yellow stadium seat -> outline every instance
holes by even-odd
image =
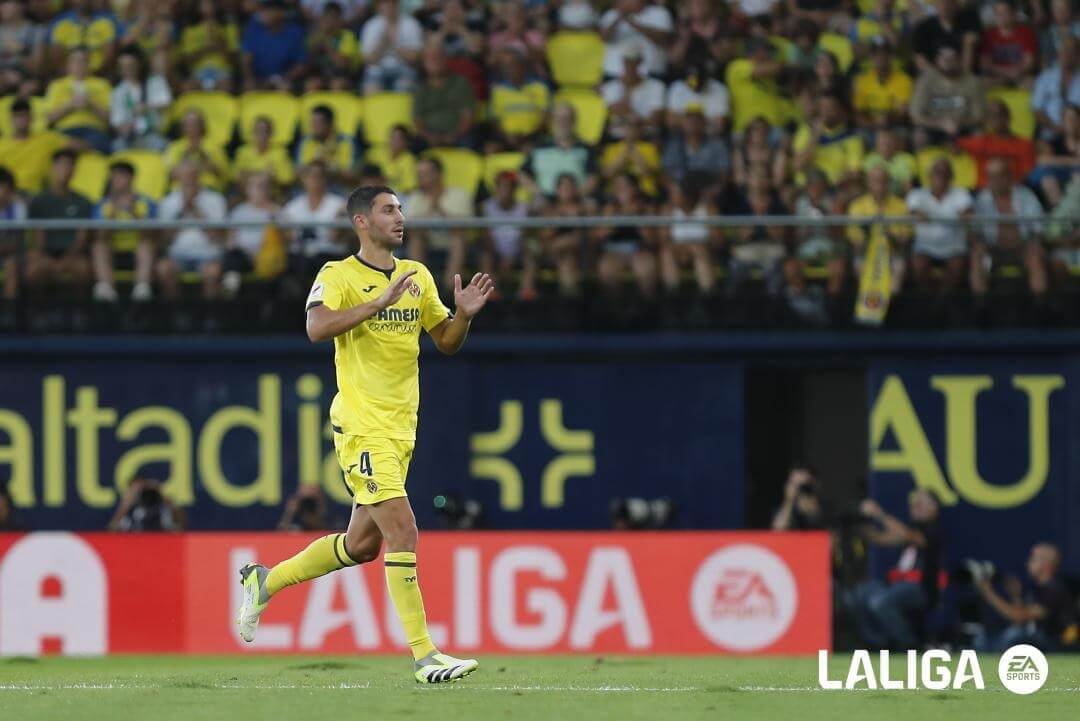
[[[28,99],[31,107],[31,132],[42,132],[48,129],[43,97],[32,96]],[[0,136],[12,135],[14,131],[11,115],[11,108],[17,96],[5,96],[0,99]]]
[[[1032,139],[1035,133],[1036,125],[1036,119],[1031,106],[1031,92],[1022,88],[1013,88],[1001,87],[990,90],[987,95],[989,99],[997,99],[1003,101],[1010,111],[1010,128],[1015,135],[1027,139]]]
[[[852,45],[848,38],[837,33],[825,32],[819,36],[818,47],[829,52],[835,57],[839,66],[840,72],[845,73],[849,70],[854,60],[854,53]]]
[[[463,189],[474,197],[483,175],[483,161],[478,154],[468,149],[452,147],[440,147],[429,149],[423,152],[422,157],[435,157],[441,162],[443,169],[443,178],[446,185]]]
[[[95,152],[84,152],[78,156],[70,187],[94,203],[98,202],[103,198],[108,178],[109,159],[105,156]]]
[[[600,141],[606,124],[608,111],[605,102],[596,92],[589,90],[578,90],[564,89],[557,93],[554,100],[556,104],[562,102],[568,103],[575,108],[577,119],[576,128],[578,137],[585,143],[589,145],[595,145]]]
[[[196,109],[202,112],[206,123],[208,141],[222,147],[231,142],[239,114],[239,104],[235,97],[227,93],[198,91],[183,94],[174,101],[171,110],[171,124],[177,124],[188,109]]]
[[[364,100],[363,113],[363,138],[368,145],[381,145],[387,143],[390,129],[399,124],[413,129],[413,108],[412,95],[408,93],[384,92],[366,96]]]
[[[519,171],[526,159],[525,153],[515,152],[503,152],[485,155],[483,159],[483,181],[487,190],[492,191],[495,186],[495,179],[503,171]]]
[[[570,86],[595,87],[601,81],[603,74],[604,42],[598,34],[592,32],[562,31],[554,34],[548,41],[546,47],[547,60],[556,84],[563,87]]]
[[[334,113],[335,131],[351,138],[355,136],[363,117],[363,103],[362,98],[347,92],[314,92],[303,95],[300,100],[301,126],[302,134],[306,135],[310,134],[310,118],[312,109],[320,105],[327,105]]]
[[[241,137],[244,142],[252,142],[255,121],[261,116],[265,116],[273,122],[273,132],[272,143],[278,145],[290,145],[294,139],[300,118],[300,101],[294,96],[288,93],[271,91],[267,92],[258,91],[246,93],[240,97],[240,127]]]
[[[924,187],[929,184],[931,166],[939,158],[944,157],[948,159],[952,168],[954,185],[970,190],[976,188],[978,179],[977,162],[973,156],[965,152],[951,153],[941,147],[931,147],[920,150],[916,157],[920,182]]]
[[[155,201],[162,200],[168,189],[168,176],[162,154],[153,151],[137,149],[132,149],[115,153],[110,157],[110,163],[121,160],[131,163],[135,170],[134,183],[135,191]]]

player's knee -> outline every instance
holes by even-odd
[[[352,541],[346,536],[345,545],[345,549],[351,559],[358,564],[362,564],[370,562],[374,560],[378,557],[380,551],[381,543],[379,539],[370,540],[366,539],[361,539]]]
[[[418,536],[418,532],[415,522],[408,522],[404,521],[388,529],[384,530],[384,534],[387,545],[387,550],[391,552],[415,552]]]

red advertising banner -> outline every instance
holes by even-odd
[[[709,653],[810,654],[831,647],[831,607],[828,537],[825,533],[794,534],[722,532],[615,533],[434,532],[422,534],[418,571],[435,643],[463,653]],[[238,567],[252,559],[269,565],[298,551],[314,536],[282,533],[147,535],[38,533],[0,536],[0,655],[87,654],[150,652],[230,653],[249,652],[395,653],[405,648],[403,634],[386,593],[380,561],[340,571],[280,592],[264,615],[255,644],[240,641],[232,618],[240,599]]]

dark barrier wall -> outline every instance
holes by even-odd
[[[122,490],[137,472],[167,480],[169,496],[187,508],[192,529],[267,529],[278,523],[283,501],[302,483],[321,483],[334,502],[335,521],[344,521],[350,509],[333,451],[327,413],[334,391],[331,349],[299,342],[238,341],[141,341],[49,342],[16,344],[2,365],[3,385],[0,394],[0,479],[9,479],[22,524],[33,529],[102,529],[106,524]],[[482,501],[488,525],[500,528],[608,528],[611,499],[619,497],[672,498],[677,508],[674,526],[692,528],[740,528],[743,518],[742,368],[737,363],[670,353],[614,357],[603,351],[567,358],[555,344],[512,352],[479,352],[448,359],[428,351],[422,359],[420,431],[408,487],[422,527],[437,526],[432,497],[447,493]]]

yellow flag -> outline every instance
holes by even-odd
[[[269,223],[264,230],[263,241],[254,262],[254,272],[259,279],[272,279],[283,273],[286,267],[287,259],[285,244],[280,231],[275,225]]]
[[[869,325],[881,325],[886,316],[891,296],[892,288],[890,246],[888,239],[884,232],[871,232],[866,252],[861,276],[859,282],[859,290],[855,308],[855,320],[859,323]]]

